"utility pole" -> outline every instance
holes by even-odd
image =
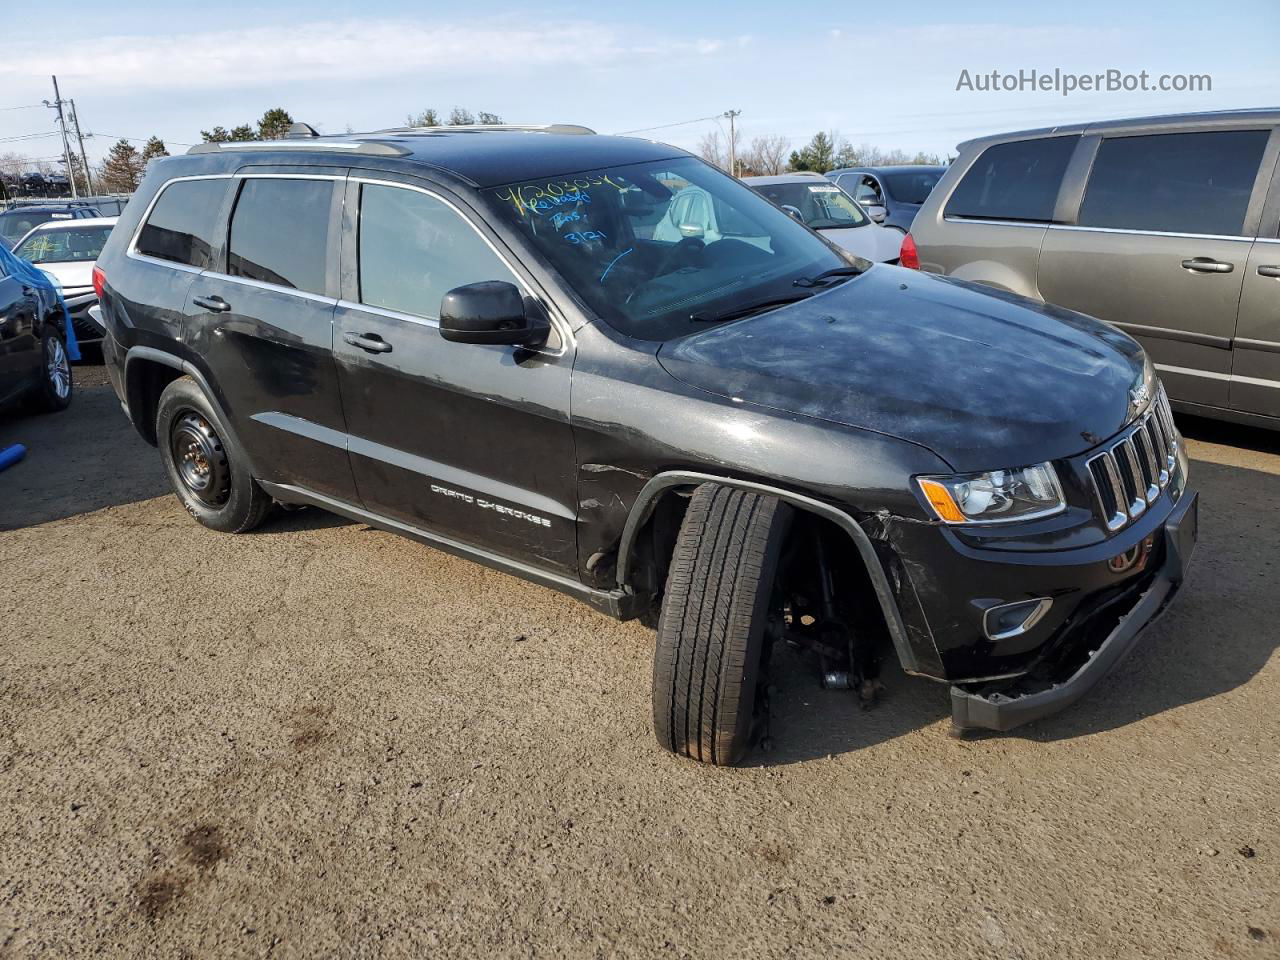
[[[79,145],[80,155],[82,162],[88,193],[91,197],[94,193],[91,175],[84,146],[83,137],[78,119],[78,113],[73,98],[69,101],[71,109],[71,115]]]
[[[56,109],[63,147],[64,155],[64,160],[72,194],[72,199],[78,198],[75,182],[74,170],[72,166],[71,153],[67,134],[65,117],[62,109],[64,101],[61,100],[56,76],[52,77],[55,96],[55,102],[43,101],[46,106]]]
[[[732,176],[737,176],[736,165],[736,147],[735,124],[735,118],[741,114],[741,110],[728,110],[722,115],[729,120],[730,127],[729,142],[728,146],[730,167],[730,172]]]

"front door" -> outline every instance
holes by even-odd
[[[1258,170],[1271,131],[1259,129],[1106,137],[1100,141],[1074,225],[1052,225],[1046,233],[1040,258],[1037,284],[1043,299],[1111,322],[1140,340],[1151,356],[1173,398],[1211,406],[1227,407],[1238,308],[1247,261],[1257,223],[1257,198],[1266,187]]]
[[[361,501],[371,512],[505,556],[561,572],[576,573],[576,470],[569,412],[572,349],[562,329],[554,330],[547,347],[536,352],[514,347],[451,343],[439,336],[438,317],[442,296],[453,287],[486,280],[506,280],[526,291],[526,303],[537,309],[531,286],[456,199],[408,182],[358,181],[354,176],[348,188],[344,227],[344,261],[356,267],[344,273],[344,296],[335,313],[335,347],[353,469]]]
[[[235,176],[234,198],[223,258],[193,280],[188,293],[189,332],[194,350],[210,368],[223,404],[247,449],[258,479],[302,487],[351,503],[357,499],[345,444],[345,426],[332,347],[332,327],[338,280],[337,236],[344,181],[342,174],[246,174]]]

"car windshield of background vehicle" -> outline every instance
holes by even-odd
[[[1078,135],[1018,141],[991,146],[984,150],[966,173],[947,203],[944,216],[977,219],[1043,222],[1051,220],[1066,166],[1079,140]]]
[[[664,340],[705,329],[709,319],[799,292],[793,281],[864,261],[848,258],[747,187],[697,159],[684,158],[601,169],[533,180],[485,190],[484,195],[497,214],[520,231],[594,311],[624,334],[646,340]]]
[[[882,177],[886,189],[893,199],[903,203],[916,204],[923,204],[941,177],[943,173],[929,170],[886,174]]]
[[[779,207],[789,207],[798,211],[803,223],[814,229],[840,229],[862,227],[870,222],[853,200],[833,183],[804,183],[752,184],[752,189]]]
[[[18,256],[35,264],[61,262],[91,262],[97,259],[111,231],[111,226],[60,228],[37,231],[21,242],[15,251]]]
[[[0,213],[0,237],[6,244],[11,245],[20,239],[33,228],[51,219],[51,215],[47,213],[32,213],[18,209]]]
[[[1092,168],[1077,221],[1079,225],[1122,229],[1235,236],[1242,233],[1243,221],[1270,131],[1265,129],[1204,132],[1109,138],[1102,140]]]

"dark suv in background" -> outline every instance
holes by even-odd
[[[903,232],[909,231],[915,216],[947,169],[940,165],[895,165],[897,166],[843,168],[829,171],[825,176],[855,198],[873,220]]]
[[[237,533],[261,523],[274,503],[314,505],[564,591],[615,617],[656,617],[653,726],[666,749],[713,763],[736,761],[765,717],[762,689],[774,641],[785,639],[815,652],[825,683],[874,696],[879,651],[891,648],[906,671],[952,684],[956,726],[1007,729],[1074,702],[1116,663],[1178,588],[1197,535],[1196,495],[1160,383],[1137,342],[1080,314],[847,255],[736,180],[674,147],[569,128],[447,127],[328,138],[209,145],[154,163],[102,252],[97,269],[109,376],[138,432],[157,447],[179,500],[199,523]],[[724,232],[680,232],[679,204],[695,193],[713,206]]]
[[[1075,309],[1107,321],[1136,337],[1150,353],[1178,410],[1280,429],[1280,110],[1245,110],[1094,123],[989,137],[962,144],[957,159],[916,218],[909,238],[921,268]]]

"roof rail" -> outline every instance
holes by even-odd
[[[411,134],[465,132],[538,132],[569,135],[595,135],[598,131],[582,125],[558,123],[548,124],[486,124],[444,125],[388,128],[375,132],[381,134]]]
[[[187,155],[210,153],[224,151],[288,151],[303,150],[309,152],[332,152],[352,154],[387,156],[406,156],[413,152],[392,143],[376,141],[331,140],[317,136],[313,139],[309,137],[268,141],[208,142],[195,145],[188,149]]]

